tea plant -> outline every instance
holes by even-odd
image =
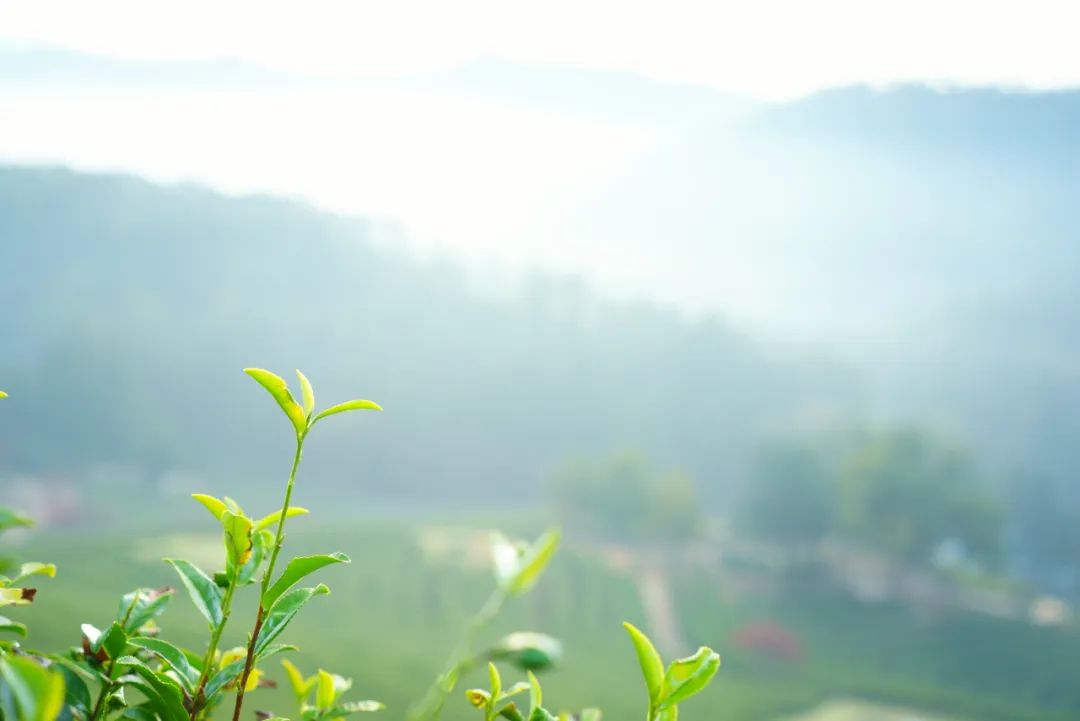
[[[301,581],[322,568],[351,562],[343,552],[294,557],[275,577],[288,519],[310,512],[291,503],[305,441],[318,421],[348,411],[382,409],[370,400],[350,400],[316,413],[313,385],[297,370],[301,401],[295,400],[285,380],[267,370],[251,368],[244,370],[270,394],[287,418],[296,444],[280,507],[261,517],[249,516],[235,500],[198,493],[192,497],[211,513],[222,530],[222,570],[209,573],[184,559],[166,559],[206,624],[208,641],[198,652],[164,640],[158,621],[175,595],[174,588],[139,588],[122,595],[115,617],[102,629],[83,623],[81,645],[55,655],[25,651],[17,641],[0,641],[0,721],[205,721],[232,696],[232,721],[240,720],[247,694],[266,684],[265,661],[297,647],[276,642],[306,603],[329,592],[327,585],[300,586]],[[562,644],[546,634],[517,631],[479,650],[478,641],[509,599],[525,594],[536,584],[559,545],[560,533],[550,529],[533,542],[512,541],[496,533],[491,543],[495,585],[487,601],[469,621],[443,669],[419,701],[406,711],[406,721],[435,721],[464,673],[487,662],[491,689],[467,691],[468,701],[485,712],[485,721],[600,721],[599,709],[554,715],[542,706],[541,687],[534,674],[558,662]],[[644,634],[627,623],[649,691],[648,721],[676,721],[678,704],[705,687],[719,666],[719,656],[704,647],[692,657],[675,661],[664,671],[660,658]],[[335,721],[353,714],[383,710],[381,702],[344,699],[353,682],[323,669],[308,677],[287,659],[280,662],[292,688],[299,721]],[[0,576],[0,607],[32,603],[37,590],[25,584],[31,577],[56,575],[53,564],[23,563],[12,577]],[[255,585],[255,619],[244,646],[228,649],[220,647],[237,599]],[[508,663],[526,672],[529,678],[504,690],[496,662]],[[27,518],[0,507],[0,531],[31,523]],[[0,616],[0,633],[26,637],[26,625]],[[522,712],[513,699],[528,691],[528,711]],[[279,716],[257,712],[259,721],[289,721]]]

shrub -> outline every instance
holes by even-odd
[[[244,370],[269,393],[288,419],[296,447],[280,507],[261,517],[250,515],[234,500],[197,493],[192,497],[208,510],[221,527],[223,544],[222,570],[210,574],[184,559],[167,559],[194,606],[206,621],[207,641],[203,650],[185,649],[163,638],[159,622],[175,594],[174,588],[139,588],[122,595],[115,617],[102,629],[83,623],[80,645],[66,652],[49,654],[25,650],[17,641],[0,641],[0,720],[5,721],[100,721],[111,718],[135,721],[205,721],[219,706],[232,704],[232,721],[240,720],[247,694],[262,686],[265,663],[297,647],[277,642],[296,615],[317,597],[330,592],[326,584],[300,585],[310,575],[327,568],[351,562],[342,552],[294,557],[278,568],[288,519],[309,513],[291,502],[306,438],[320,421],[343,412],[382,409],[370,400],[350,400],[316,413],[313,385],[297,370],[301,401],[295,400],[285,380],[267,370],[252,368]],[[467,699],[485,712],[485,720],[536,721],[576,718],[565,712],[557,717],[542,706],[541,686],[533,673],[558,662],[560,642],[540,633],[513,633],[486,649],[476,649],[478,634],[493,621],[507,601],[528,592],[536,584],[559,544],[559,531],[550,529],[531,544],[495,534],[491,545],[496,585],[489,598],[467,625],[443,671],[405,715],[406,721],[435,721],[465,671],[487,662],[491,689],[467,691]],[[719,657],[708,648],[664,667],[646,635],[627,624],[648,688],[648,721],[675,721],[678,704],[705,687],[719,666]],[[288,660],[282,660],[302,721],[328,721],[384,709],[378,701],[349,699],[352,681],[322,669],[307,677]],[[57,569],[49,563],[22,563],[12,577],[0,576],[0,607],[32,603],[37,590],[27,584],[36,576],[52,577]],[[236,602],[254,586],[255,620],[245,647],[224,650],[219,646]],[[496,662],[507,663],[527,672],[529,679],[504,689]],[[0,530],[31,523],[27,518],[0,508]],[[0,633],[25,637],[27,626],[0,616]],[[583,710],[577,721],[599,721],[600,710]],[[519,708],[514,697],[529,691],[528,711]],[[256,714],[262,721],[276,721],[282,717]]]

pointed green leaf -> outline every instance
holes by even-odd
[[[558,546],[561,535],[557,529],[551,529],[544,533],[529,549],[520,561],[520,568],[506,587],[510,594],[519,594],[529,590],[534,586],[553,555]]]
[[[212,628],[216,628],[222,621],[223,616],[221,604],[222,600],[221,590],[206,574],[189,562],[178,559],[166,559],[166,562],[175,568],[196,607],[207,620]]]
[[[316,555],[292,558],[284,571],[262,597],[262,604],[264,608],[271,608],[282,594],[306,576],[328,565],[339,563],[351,563],[349,557],[341,552],[327,555]]]
[[[284,379],[269,371],[257,368],[248,368],[243,371],[253,378],[269,392],[285,413],[292,423],[297,434],[301,435],[307,430],[307,419],[303,410],[293,398]]]
[[[94,651],[103,650],[109,659],[116,659],[124,653],[127,647],[127,635],[118,622],[113,622],[100,636],[97,641],[93,646]]]
[[[8,394],[6,392],[2,391],[0,391],[0,398],[7,398],[8,396]]]
[[[305,418],[310,418],[315,406],[315,401],[314,392],[311,384],[307,377],[298,369],[296,371],[300,384],[302,393],[303,407]]]
[[[278,523],[282,512],[278,510],[258,520],[254,525],[254,531],[260,531]],[[295,516],[309,514],[309,509],[297,506],[290,506],[286,514],[286,518],[290,518]]]
[[[536,712],[542,708],[542,690],[538,680],[534,674],[530,670],[527,675],[530,688],[530,705],[529,718],[532,719]]]
[[[157,638],[138,637],[129,639],[128,644],[147,650],[159,658],[169,667],[175,671],[183,687],[190,695],[194,695],[194,685],[198,680],[200,673],[190,662],[185,654],[180,649],[165,641]]]
[[[358,400],[349,401],[335,405],[317,414],[311,421],[312,425],[323,418],[344,412],[360,410],[371,410],[380,411],[384,409],[378,404],[369,400]]]
[[[327,671],[321,669],[317,671],[316,707],[320,709],[329,709],[333,704],[336,698],[333,676]]]
[[[223,514],[228,508],[225,502],[215,497],[205,494],[192,494],[192,497],[199,502],[211,512],[216,518],[220,520]]]
[[[241,658],[220,669],[211,676],[204,691],[205,698],[209,701],[228,685],[238,680],[242,674],[245,664],[246,658]]]
[[[0,657],[0,710],[5,718],[15,721],[54,721],[63,710],[65,694],[63,673],[56,670],[43,667],[29,658],[21,657]]]
[[[294,589],[280,596],[271,608],[257,638],[255,649],[256,653],[260,653],[268,647],[271,641],[277,637],[293,619],[297,613],[312,597],[329,593],[329,588],[322,584],[312,588],[304,588]]]
[[[502,684],[500,675],[498,670],[494,663],[488,662],[488,668],[491,699],[498,699],[502,692]]]
[[[132,656],[124,656],[118,659],[118,663],[128,666],[131,671],[140,676],[153,691],[160,706],[166,721],[182,721],[188,717],[184,702],[183,692],[177,682],[165,674],[156,672],[151,669],[139,659]],[[143,687],[138,687],[140,691],[144,691]]]
[[[659,706],[660,710],[671,708],[704,689],[718,670],[720,665],[720,656],[708,648],[702,647],[692,656],[675,661],[670,665],[665,678],[665,695]]]
[[[658,706],[664,694],[664,667],[660,656],[647,636],[630,623],[625,622],[624,626],[631,637],[648,691],[650,706],[654,708]]]
[[[250,557],[253,545],[252,534],[253,524],[252,520],[242,515],[235,514],[225,509],[221,516],[221,521],[224,531],[224,537],[227,556],[231,568],[238,568],[244,565]]]
[[[0,616],[0,632],[7,632],[26,637],[27,633],[27,628],[25,624],[15,622],[3,616]]]
[[[313,676],[305,679],[303,675],[297,667],[287,659],[283,659],[281,663],[287,674],[295,696],[297,700],[303,702],[310,692],[317,680],[317,676]]]

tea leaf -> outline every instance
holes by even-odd
[[[320,669],[317,673],[316,706],[321,709],[329,709],[333,704],[336,697],[333,676],[327,671]]]
[[[18,575],[12,581],[12,583],[17,583],[30,576],[35,575],[42,575],[50,578],[54,578],[56,573],[56,566],[53,564],[48,564],[36,562],[28,562],[22,564]]]
[[[293,398],[284,379],[269,371],[257,368],[247,368],[243,371],[254,379],[268,391],[285,413],[292,423],[297,434],[302,436],[307,428],[307,418],[303,410]]]
[[[258,520],[254,525],[254,531],[260,531],[270,527],[278,522],[282,512],[278,510]],[[294,516],[308,514],[310,510],[297,506],[290,506],[286,514],[286,518],[290,518]]]
[[[128,614],[128,620],[124,627],[125,632],[133,632],[137,630],[149,621],[161,615],[176,592],[172,587],[164,587],[159,589],[138,589],[123,595],[117,613],[117,620],[123,620],[124,616]],[[136,600],[134,595],[139,594]]]
[[[287,659],[283,659],[281,663],[287,674],[295,696],[300,702],[304,701],[317,681],[317,676],[313,676],[309,678],[305,679],[299,669]]]
[[[27,633],[27,628],[25,624],[15,622],[5,617],[0,616],[0,631],[14,633],[23,637],[26,637]]]
[[[216,518],[220,520],[223,514],[228,508],[225,502],[215,497],[205,494],[192,494],[192,498],[198,501],[208,509]]]
[[[348,556],[342,553],[334,553],[327,555],[316,555],[293,558],[287,565],[283,573],[262,597],[262,604],[264,608],[271,608],[279,597],[304,577],[328,565],[339,563],[350,563],[351,561]]]
[[[252,536],[253,521],[245,516],[235,514],[225,509],[220,517],[224,531],[226,549],[230,563],[237,569],[243,566],[251,556],[253,543]]]
[[[329,588],[322,584],[312,588],[306,588],[294,589],[281,596],[271,608],[257,638],[255,648],[257,655],[267,648],[270,642],[279,635],[292,620],[296,614],[312,597],[329,593]]]
[[[508,585],[507,590],[512,594],[520,594],[532,588],[538,580],[558,546],[561,535],[557,529],[551,529],[546,532],[534,543],[520,560],[520,568]]]
[[[358,400],[349,401],[335,405],[319,413],[312,419],[311,424],[329,416],[349,411],[362,410],[371,410],[380,411],[384,409],[375,402],[368,400]]]
[[[20,721],[54,721],[64,708],[64,677],[59,671],[41,666],[29,658],[17,657],[0,657],[0,688],[4,688],[6,692],[0,695],[0,708],[5,718]]]
[[[179,575],[195,606],[207,620],[212,628],[217,627],[222,621],[223,616],[221,604],[222,598],[220,589],[206,574],[189,562],[177,559],[166,559],[166,562],[173,566]]]
[[[118,659],[118,663],[129,666],[130,670],[139,675],[153,691],[164,712],[167,721],[182,721],[188,717],[183,701],[183,694],[179,685],[171,678],[162,673],[155,672],[140,660],[132,656],[124,656]]]
[[[693,656],[674,661],[669,667],[665,678],[666,694],[659,706],[660,710],[672,707],[699,692],[706,687],[720,666],[720,656],[708,648],[702,646]]]
[[[198,680],[199,672],[189,661],[185,654],[180,649],[161,639],[142,637],[129,639],[128,644],[147,650],[159,658],[175,671],[185,689],[189,694],[194,695],[195,690],[194,683]]]
[[[301,386],[303,403],[303,407],[305,418],[310,418],[315,406],[315,401],[314,392],[310,382],[306,376],[297,368],[296,372]]]
[[[631,637],[646,684],[650,701],[650,706],[654,708],[658,706],[664,694],[664,667],[660,656],[647,636],[630,623],[625,622],[624,626]]]

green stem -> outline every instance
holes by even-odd
[[[407,714],[407,721],[436,721],[439,717],[445,701],[456,685],[460,674],[475,664],[474,644],[479,633],[495,619],[506,599],[506,593],[499,587],[494,591],[481,608],[469,621],[465,633],[455,648],[448,661],[445,671],[438,676],[420,701]]]
[[[240,569],[236,568],[233,575],[230,579],[222,601],[222,621],[212,632],[209,644],[203,662],[203,666],[194,696],[190,713],[190,720],[194,721],[201,711],[203,702],[203,693],[208,682],[214,659],[224,630],[230,615],[232,599],[236,588],[237,579]]]
[[[106,672],[107,682],[103,683],[100,693],[88,721],[97,721],[100,719],[104,709],[104,701],[112,691],[115,685],[113,679],[116,663],[116,659],[110,659]],[[126,628],[140,595],[140,589],[135,589],[132,600],[129,604],[121,621],[121,629],[126,632]]]
[[[262,599],[269,587],[273,573],[284,539],[284,529],[293,491],[295,480],[302,455],[302,449],[306,432],[298,434],[296,449],[292,466],[288,480],[280,516],[277,527],[274,545],[260,588],[260,598],[254,627],[250,637],[243,671],[237,687],[237,694],[232,719],[238,721],[241,713],[247,682],[254,665],[254,656],[257,639],[269,609],[263,608]]]

